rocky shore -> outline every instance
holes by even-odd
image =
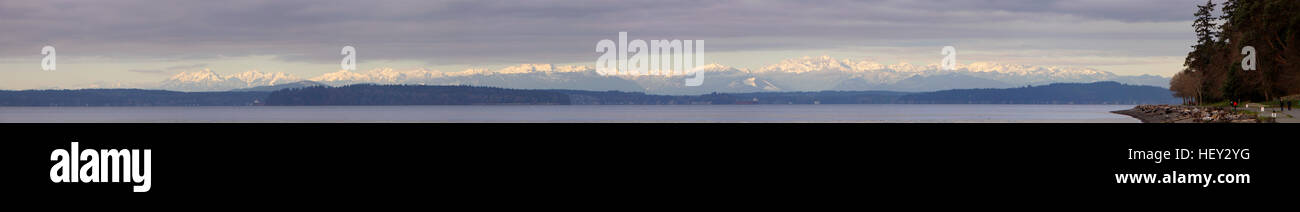
[[[1262,121],[1255,115],[1239,113],[1227,108],[1169,105],[1139,105],[1131,109],[1111,112],[1130,116],[1138,119],[1144,123],[1258,123]]]

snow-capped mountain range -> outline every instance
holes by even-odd
[[[281,72],[267,73],[254,70],[223,77],[209,69],[190,72],[183,72],[173,76],[161,82],[159,88],[167,90],[186,91],[221,91],[262,86],[269,86],[300,81],[303,79]]]
[[[741,69],[715,64],[696,68],[705,73],[704,85],[692,87],[684,86],[685,75],[666,76],[658,75],[638,76],[624,75],[606,76],[598,74],[592,66],[570,66],[546,64],[524,64],[496,70],[472,69],[455,72],[446,72],[423,69],[402,71],[386,68],[358,71],[341,70],[306,79],[334,86],[363,83],[386,84],[468,85],[528,89],[568,89],[601,91],[612,90],[678,95],[712,93],[847,90],[929,91],[968,88],[1003,88],[1066,82],[1116,81],[1128,84],[1167,87],[1169,78],[1151,75],[1133,76],[1120,76],[1109,72],[1088,68],[1020,65],[980,62],[958,65],[955,70],[941,70],[937,64],[919,66],[906,63],[887,65],[868,60],[838,59],[823,56],[788,59],[756,70]],[[269,73],[250,71],[224,77],[207,69],[199,71],[180,73],[162,82],[160,88],[169,90],[192,91],[219,91],[298,82],[301,78],[279,72]]]

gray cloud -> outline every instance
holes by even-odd
[[[131,69],[126,71],[144,74],[161,75],[169,75],[176,71],[181,71],[192,70],[207,67],[207,64],[193,64],[189,65],[182,65],[165,67],[161,69]]]
[[[154,69],[132,69],[126,71],[144,74],[160,75],[164,75],[169,74],[169,73],[162,70]]]
[[[1173,24],[1183,28],[1190,21],[1196,1],[1182,0],[1034,0],[1012,1],[983,0],[773,1],[449,1],[238,0],[224,1],[186,0],[134,0],[102,1],[47,0],[39,1],[7,1],[0,5],[0,28],[6,29],[0,40],[0,57],[30,56],[31,46],[56,45],[62,55],[88,55],[119,58],[198,58],[252,55],[273,55],[288,61],[337,62],[339,47],[353,44],[363,59],[414,59],[436,64],[459,64],[575,61],[593,59],[595,40],[616,38],[618,31],[628,31],[634,39],[709,39],[709,51],[830,48],[868,43],[888,45],[929,44],[971,40],[1047,39],[1068,42],[1082,40],[1131,39],[1166,40],[1161,45],[1187,39],[1191,32],[1182,28],[1152,27]],[[1066,44],[1044,48],[1089,48]],[[1137,46],[1134,51],[1163,46]]]

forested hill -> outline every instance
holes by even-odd
[[[237,106],[256,105],[263,101],[270,92],[184,92],[157,90],[125,89],[86,89],[82,90],[34,90],[12,91],[0,90],[0,106]]]
[[[904,96],[898,99],[896,103],[913,104],[1178,104],[1180,100],[1172,96],[1170,91],[1161,87],[1125,85],[1115,82],[1097,82],[1095,83],[1060,83],[1043,86],[1030,86],[1018,88],[1000,89],[962,89],[913,94]]]

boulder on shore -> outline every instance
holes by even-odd
[[[1131,109],[1118,111],[1113,111],[1113,113],[1128,115],[1138,119],[1145,123],[1258,123],[1262,121],[1258,117],[1248,114],[1237,113],[1229,109],[1209,107],[1170,105],[1139,105]]]

